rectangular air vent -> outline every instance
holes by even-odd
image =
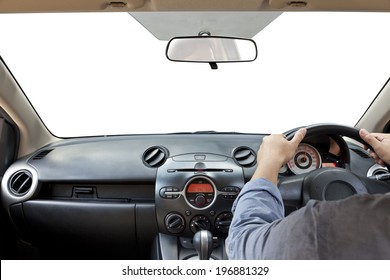
[[[31,158],[33,159],[31,160],[40,160],[42,159],[50,153],[50,152],[54,150],[55,149],[46,149],[48,150],[44,150],[39,152]]]

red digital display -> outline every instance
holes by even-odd
[[[322,167],[337,167],[336,163],[332,162],[323,162],[322,165]]]
[[[208,183],[192,183],[188,186],[187,191],[189,193],[212,193],[213,191],[213,187]]]

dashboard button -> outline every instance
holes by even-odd
[[[165,194],[166,188],[164,187],[165,188],[161,188],[159,193],[160,195],[160,197],[165,198]]]
[[[204,161],[206,159],[206,155],[194,155],[194,159],[197,161]]]

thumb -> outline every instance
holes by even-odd
[[[295,134],[293,138],[292,140],[291,138],[291,142],[295,145],[298,146],[301,141],[303,140],[306,134],[307,130],[306,128],[302,128],[298,130]]]
[[[365,129],[361,129],[359,132],[360,137],[368,144],[372,146],[371,147],[375,149],[379,144],[380,142],[377,138],[372,135],[366,130]]]

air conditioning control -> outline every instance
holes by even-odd
[[[176,213],[169,213],[165,218],[165,226],[168,232],[173,233],[171,234],[176,234],[180,233],[184,230],[185,226],[185,221],[183,217],[180,214]]]
[[[204,230],[210,230],[211,226],[209,219],[205,216],[201,215],[198,215],[193,218],[190,223],[190,228],[193,233],[196,233],[197,231]]]
[[[229,230],[230,225],[233,217],[233,214],[230,212],[224,212],[217,216],[217,217],[215,220],[215,227],[220,233],[227,234]]]

